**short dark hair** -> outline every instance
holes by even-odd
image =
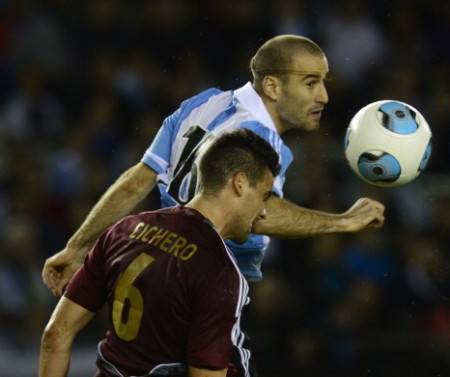
[[[257,92],[261,90],[263,78],[268,75],[272,75],[282,77],[284,71],[292,70],[292,65],[295,55],[305,53],[312,55],[324,55],[323,50],[314,42],[310,39],[303,36],[295,35],[280,35],[266,41],[257,51],[250,61],[250,68],[253,78],[253,84]]]
[[[199,180],[199,190],[206,194],[214,194],[218,192],[223,188],[230,177],[235,174],[241,172],[245,173],[249,180],[250,186],[255,187],[263,178],[267,167],[274,177],[280,173],[279,156],[268,142],[253,132],[247,129],[240,129],[235,131],[222,134],[212,141],[210,143],[199,157],[198,166],[200,175]]]

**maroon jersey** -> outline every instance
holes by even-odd
[[[98,311],[106,301],[110,312],[110,324],[105,338],[99,345],[98,365],[105,375],[140,375],[172,366],[182,368],[188,364],[200,367],[221,369],[227,367],[230,361],[233,344],[238,343],[240,335],[239,320],[241,311],[247,300],[248,286],[220,236],[200,213],[188,207],[174,207],[127,217],[103,233],[67,287],[65,296],[90,311]]]

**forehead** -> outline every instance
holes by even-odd
[[[291,69],[298,71],[303,71],[307,74],[318,74],[322,76],[326,76],[329,71],[328,63],[327,59],[324,55],[318,54],[314,54],[302,53],[296,55],[293,60]]]

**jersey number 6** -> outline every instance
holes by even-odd
[[[146,253],[142,253],[135,258],[121,275],[118,280],[114,293],[114,299],[112,311],[112,319],[115,331],[118,337],[125,341],[130,341],[136,338],[139,330],[143,313],[143,300],[142,295],[138,289],[132,285],[138,276],[156,259]],[[129,303],[127,313],[126,320],[124,320],[124,312],[126,300]]]

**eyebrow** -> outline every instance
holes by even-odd
[[[262,70],[258,70],[255,72],[260,74],[277,73],[291,73],[301,75],[315,75],[320,76],[322,72],[311,70],[305,70],[285,69],[264,69]]]
[[[275,73],[282,74],[289,74],[289,73],[301,76],[303,76],[301,81],[313,78],[316,79],[320,79],[322,76],[322,72],[303,70],[279,69],[266,69],[264,70],[255,71],[259,74],[277,74]],[[330,80],[329,74],[328,70],[322,80],[326,81]]]
[[[312,78],[321,78],[321,75],[316,73],[306,73],[302,79],[304,80]]]

